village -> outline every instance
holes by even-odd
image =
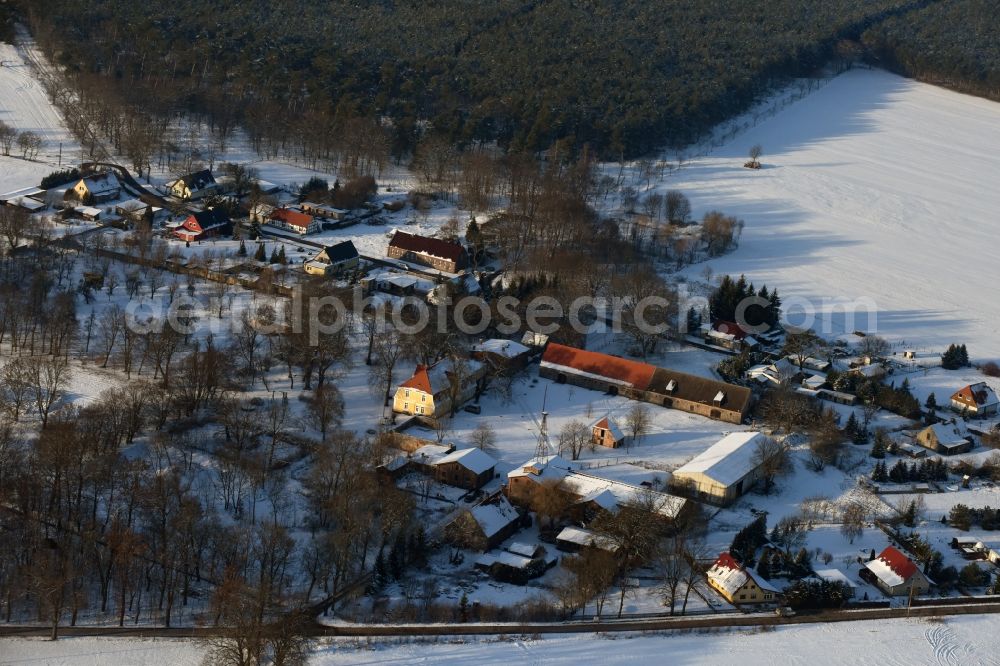
[[[6,228],[19,229],[11,254],[67,253],[85,258],[77,287],[87,303],[114,293],[117,270],[170,274],[218,298],[228,294],[233,318],[254,330],[262,313],[258,293],[277,320],[296,290],[366,298],[345,343],[356,359],[331,380],[340,392],[342,425],[370,443],[376,453],[365,463],[379,484],[410,496],[418,531],[378,549],[350,594],[325,608],[323,617],[335,622],[428,619],[431,602],[458,606],[465,621],[518,617],[514,607],[544,606],[558,618],[745,612],[790,614],[824,608],[880,608],[979,597],[999,592],[1000,539],[990,533],[1000,527],[1000,453],[999,373],[992,363],[973,369],[964,344],[938,350],[910,349],[863,330],[833,339],[781,326],[779,299],[729,276],[717,280],[703,299],[676,314],[684,330],[654,342],[648,355],[628,331],[579,332],[564,324],[545,334],[525,327],[506,337],[444,333],[404,341],[367,323],[384,307],[471,297],[489,310],[510,277],[498,268],[503,221],[495,218],[407,230],[425,204],[412,194],[380,191],[372,178],[295,186],[261,180],[239,164],[198,171],[157,185],[140,185],[123,167],[85,164],[0,196]],[[763,325],[734,322],[737,300],[764,295]],[[265,388],[281,383],[279,368],[257,368]],[[366,365],[383,367],[367,392],[358,374]],[[231,301],[248,299],[241,320]],[[429,347],[406,355],[407,344]],[[260,327],[262,341],[275,333]]]

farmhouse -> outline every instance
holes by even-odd
[[[180,199],[189,200],[202,198],[217,191],[218,185],[210,170],[206,169],[186,175],[166,184],[168,193]]]
[[[696,413],[707,417],[732,423],[741,423],[748,413],[752,396],[748,388],[667,369],[602,353],[583,350],[550,342],[543,353],[539,374],[558,383],[566,383],[667,407]]]
[[[983,417],[996,416],[1000,410],[1000,401],[992,388],[984,382],[980,382],[962,388],[951,396],[951,406],[954,411],[972,416]]]
[[[782,358],[772,363],[753,366],[747,370],[746,377],[753,380],[762,385],[787,386],[801,376],[801,371],[796,365],[786,358]]]
[[[847,592],[849,598],[854,598],[856,594],[857,586],[844,572],[837,568],[830,568],[828,569],[818,569],[814,570],[815,576],[819,579],[831,583],[838,583],[842,584]]]
[[[300,235],[304,235],[316,232],[320,230],[320,222],[311,215],[289,208],[275,208],[269,215],[266,222],[271,226],[293,232]]]
[[[477,490],[494,478],[494,472],[497,461],[489,455],[477,448],[467,448],[454,451],[436,460],[434,464],[436,478],[439,482],[469,490]]]
[[[728,435],[681,467],[674,471],[672,479],[676,486],[688,486],[696,497],[712,503],[725,505],[732,502],[750,489],[763,476],[760,462],[756,459],[759,445],[766,437],[761,432],[737,432]]]
[[[952,455],[969,451],[973,445],[972,437],[967,428],[964,421],[960,419],[952,419],[951,421],[935,423],[918,433],[916,437],[916,442],[925,448],[946,455]]]
[[[453,402],[463,403],[474,395],[476,383],[486,372],[482,364],[474,360],[445,358],[430,366],[418,364],[412,377],[401,384],[394,395],[393,411],[399,413],[437,418],[446,414],[453,408]]]
[[[443,271],[453,273],[466,267],[467,261],[467,254],[465,249],[460,243],[410,234],[396,230],[390,241],[387,253],[388,257],[431,267]]]
[[[891,596],[898,596],[909,595],[911,591],[915,594],[923,594],[930,590],[930,581],[920,570],[916,564],[900,551],[890,545],[876,558],[866,563],[860,571],[861,578],[879,587],[882,591]]]
[[[358,267],[360,260],[358,252],[352,241],[348,240],[334,245],[325,247],[321,250],[310,260],[304,264],[305,272],[312,275],[325,275],[352,270]]]
[[[70,191],[77,200],[84,201],[92,198],[93,202],[98,203],[113,200],[119,197],[121,192],[121,185],[116,175],[112,172],[108,171],[87,176],[78,181]]]
[[[520,519],[520,514],[503,495],[497,494],[472,507],[464,509],[444,529],[445,538],[452,543],[464,547],[485,552],[498,546],[517,531]]]
[[[184,241],[190,242],[232,233],[232,226],[228,214],[220,208],[212,208],[199,212],[193,213],[180,225],[173,227],[173,232],[175,236]]]
[[[780,591],[753,569],[741,566],[729,553],[722,553],[713,565],[706,573],[706,578],[710,586],[721,594],[727,601],[738,606],[757,604],[772,604],[777,602]]]
[[[621,429],[615,420],[611,416],[606,416],[594,422],[591,426],[593,444],[609,448],[616,448],[624,444],[625,436]]]

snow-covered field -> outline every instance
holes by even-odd
[[[709,263],[715,273],[746,274],[752,281],[779,288],[792,324],[804,321],[796,301],[805,298],[823,313],[815,323],[834,335],[858,329],[873,330],[914,347],[939,349],[952,342],[967,343],[974,359],[1000,358],[1000,300],[992,296],[1000,279],[995,256],[1000,191],[995,182],[1000,164],[1000,104],[960,94],[879,71],[858,69],[848,72],[705,157],[689,163],[656,187],[681,190],[690,197],[696,218],[714,208],[746,220],[739,250]],[[878,319],[869,324],[863,310],[852,325],[835,303],[874,304]],[[751,145],[763,145],[763,168],[757,171],[741,168]],[[703,265],[687,269],[692,277],[701,274]]]
[[[845,664],[891,666],[913,666],[921,664],[964,666],[1000,664],[1000,616],[958,616],[941,620],[908,619],[790,626],[764,632],[740,630],[684,633],[550,636],[535,640],[442,639],[436,643],[408,642],[402,644],[355,641],[324,642],[317,646],[309,663],[313,666],[396,664],[574,664],[585,663],[624,664],[645,663],[700,664],[737,663],[745,665],[796,664]],[[178,666],[199,664],[203,654],[198,644],[184,641],[71,638],[54,642],[19,639],[0,639],[0,665],[57,664],[64,666],[89,666],[114,662],[120,666],[168,664]]]

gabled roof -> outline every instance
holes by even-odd
[[[559,484],[559,488],[577,497],[577,502],[591,502],[615,514],[622,506],[640,503],[649,495],[655,503],[655,513],[672,520],[677,517],[686,504],[686,499],[627,483],[574,470],[568,472]]]
[[[561,480],[574,468],[573,464],[558,455],[551,455],[534,458],[507,473],[508,478],[530,476],[542,481],[552,479]]]
[[[302,212],[284,208],[279,208],[272,211],[269,216],[269,220],[281,222],[285,224],[301,228],[308,228],[313,222],[314,218],[310,215]]]
[[[505,358],[512,359],[530,351],[529,348],[515,341],[494,338],[473,345],[471,351],[494,354]]]
[[[203,230],[225,225],[230,223],[230,219],[227,213],[221,208],[216,207],[198,212],[191,215],[198,224]]]
[[[592,546],[610,552],[616,551],[617,547],[612,540],[605,536],[597,535],[587,529],[571,526],[567,526],[556,536],[556,540],[574,544],[585,547]]]
[[[651,381],[646,390],[653,393],[706,405],[715,405],[727,410],[743,413],[748,409],[753,394],[749,388],[698,376],[662,368],[657,368]],[[671,381],[675,382],[674,390],[668,392],[667,388]],[[722,401],[715,400],[721,391]]]
[[[591,429],[602,429],[610,431],[615,441],[620,441],[624,439],[624,435],[621,429],[615,420],[608,415],[597,420],[591,425]]]
[[[758,443],[764,439],[765,435],[759,432],[736,432],[728,435],[715,444],[675,471],[674,475],[702,474],[722,485],[729,486],[742,479],[756,467],[755,457]]]
[[[473,518],[480,527],[487,538],[491,537],[515,521],[519,519],[519,515],[517,511],[504,496],[500,495],[489,504],[481,504],[472,508],[470,512]]]
[[[971,384],[961,389],[951,396],[952,400],[972,408],[981,409],[998,404],[998,396],[986,382],[980,382],[975,384]]]
[[[446,456],[436,461],[434,464],[439,465],[450,463],[456,463],[467,469],[475,474],[481,474],[495,467],[498,462],[479,448],[467,448],[457,450]]]
[[[390,247],[396,247],[406,251],[438,257],[458,262],[465,252],[463,246],[459,243],[396,231],[389,243]]]
[[[549,343],[542,357],[542,367],[572,372],[609,381],[641,390],[646,388],[650,383],[656,370],[656,366],[601,353],[579,349],[555,343]]]
[[[753,569],[743,567],[728,553],[722,553],[706,574],[708,578],[732,596],[751,579],[763,590],[775,593],[781,592],[777,588]]]
[[[183,176],[174,182],[183,182],[190,191],[197,191],[216,184],[214,177],[209,169],[205,169]]]
[[[414,373],[409,379],[400,384],[400,388],[411,388],[432,395],[436,395],[450,386],[453,373],[453,361],[449,358],[445,358],[430,366],[418,364]],[[481,367],[480,363],[474,360],[464,360],[468,374],[474,373]]]
[[[968,443],[969,432],[964,421],[959,420],[952,422],[939,422],[927,427],[925,431],[932,431],[937,442],[943,446],[956,446]]]
[[[866,563],[865,567],[870,571],[881,581],[891,588],[904,583],[920,571],[918,567],[905,555],[894,547],[890,546],[883,550],[877,558]]]
[[[121,187],[116,175],[112,171],[92,174],[83,178],[82,179],[87,189],[92,195],[96,196],[113,193],[119,191]]]
[[[334,245],[325,247],[321,252],[325,254],[330,263],[338,263],[360,257],[359,254],[352,241],[348,240]]]
[[[732,339],[738,340],[742,340],[747,337],[747,332],[738,324],[734,322],[722,320],[717,320],[712,325],[712,330],[725,335],[732,336]]]

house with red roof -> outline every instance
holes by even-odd
[[[430,267],[453,274],[466,267],[468,260],[467,252],[461,244],[456,242],[411,234],[399,231],[395,231],[390,241],[387,251],[387,257]]]
[[[749,388],[654,366],[649,364],[602,353],[585,350],[550,342],[542,356],[539,375],[559,383],[565,383],[666,407],[696,413],[710,418],[737,424],[741,423],[750,411],[752,394]]]
[[[995,391],[985,382],[979,382],[964,387],[951,396],[951,406],[954,411],[972,416],[984,417],[995,416],[1000,412],[1000,402]]]
[[[399,385],[394,396],[393,409],[396,413],[426,417],[435,419],[447,414],[456,400],[460,404],[471,398],[475,392],[476,384],[485,374],[485,366],[480,362],[470,359],[459,359],[445,358],[430,366],[418,364],[413,375],[408,379]]]
[[[188,242],[197,241],[212,237],[232,234],[231,220],[226,212],[220,208],[213,208],[190,214],[182,224],[172,228],[173,234],[180,239]]]
[[[304,235],[319,231],[321,227],[319,221],[311,215],[291,208],[276,208],[268,215],[267,224],[274,227],[293,232],[300,235]]]
[[[731,603],[738,606],[762,604],[776,604],[782,592],[752,568],[742,566],[728,553],[722,553],[713,565],[706,573],[706,578],[710,586]]]
[[[865,564],[859,573],[862,579],[876,586],[888,595],[893,596],[904,596],[912,594],[923,594],[929,591],[931,582],[915,563],[895,547],[889,546],[883,550],[879,556]]]

